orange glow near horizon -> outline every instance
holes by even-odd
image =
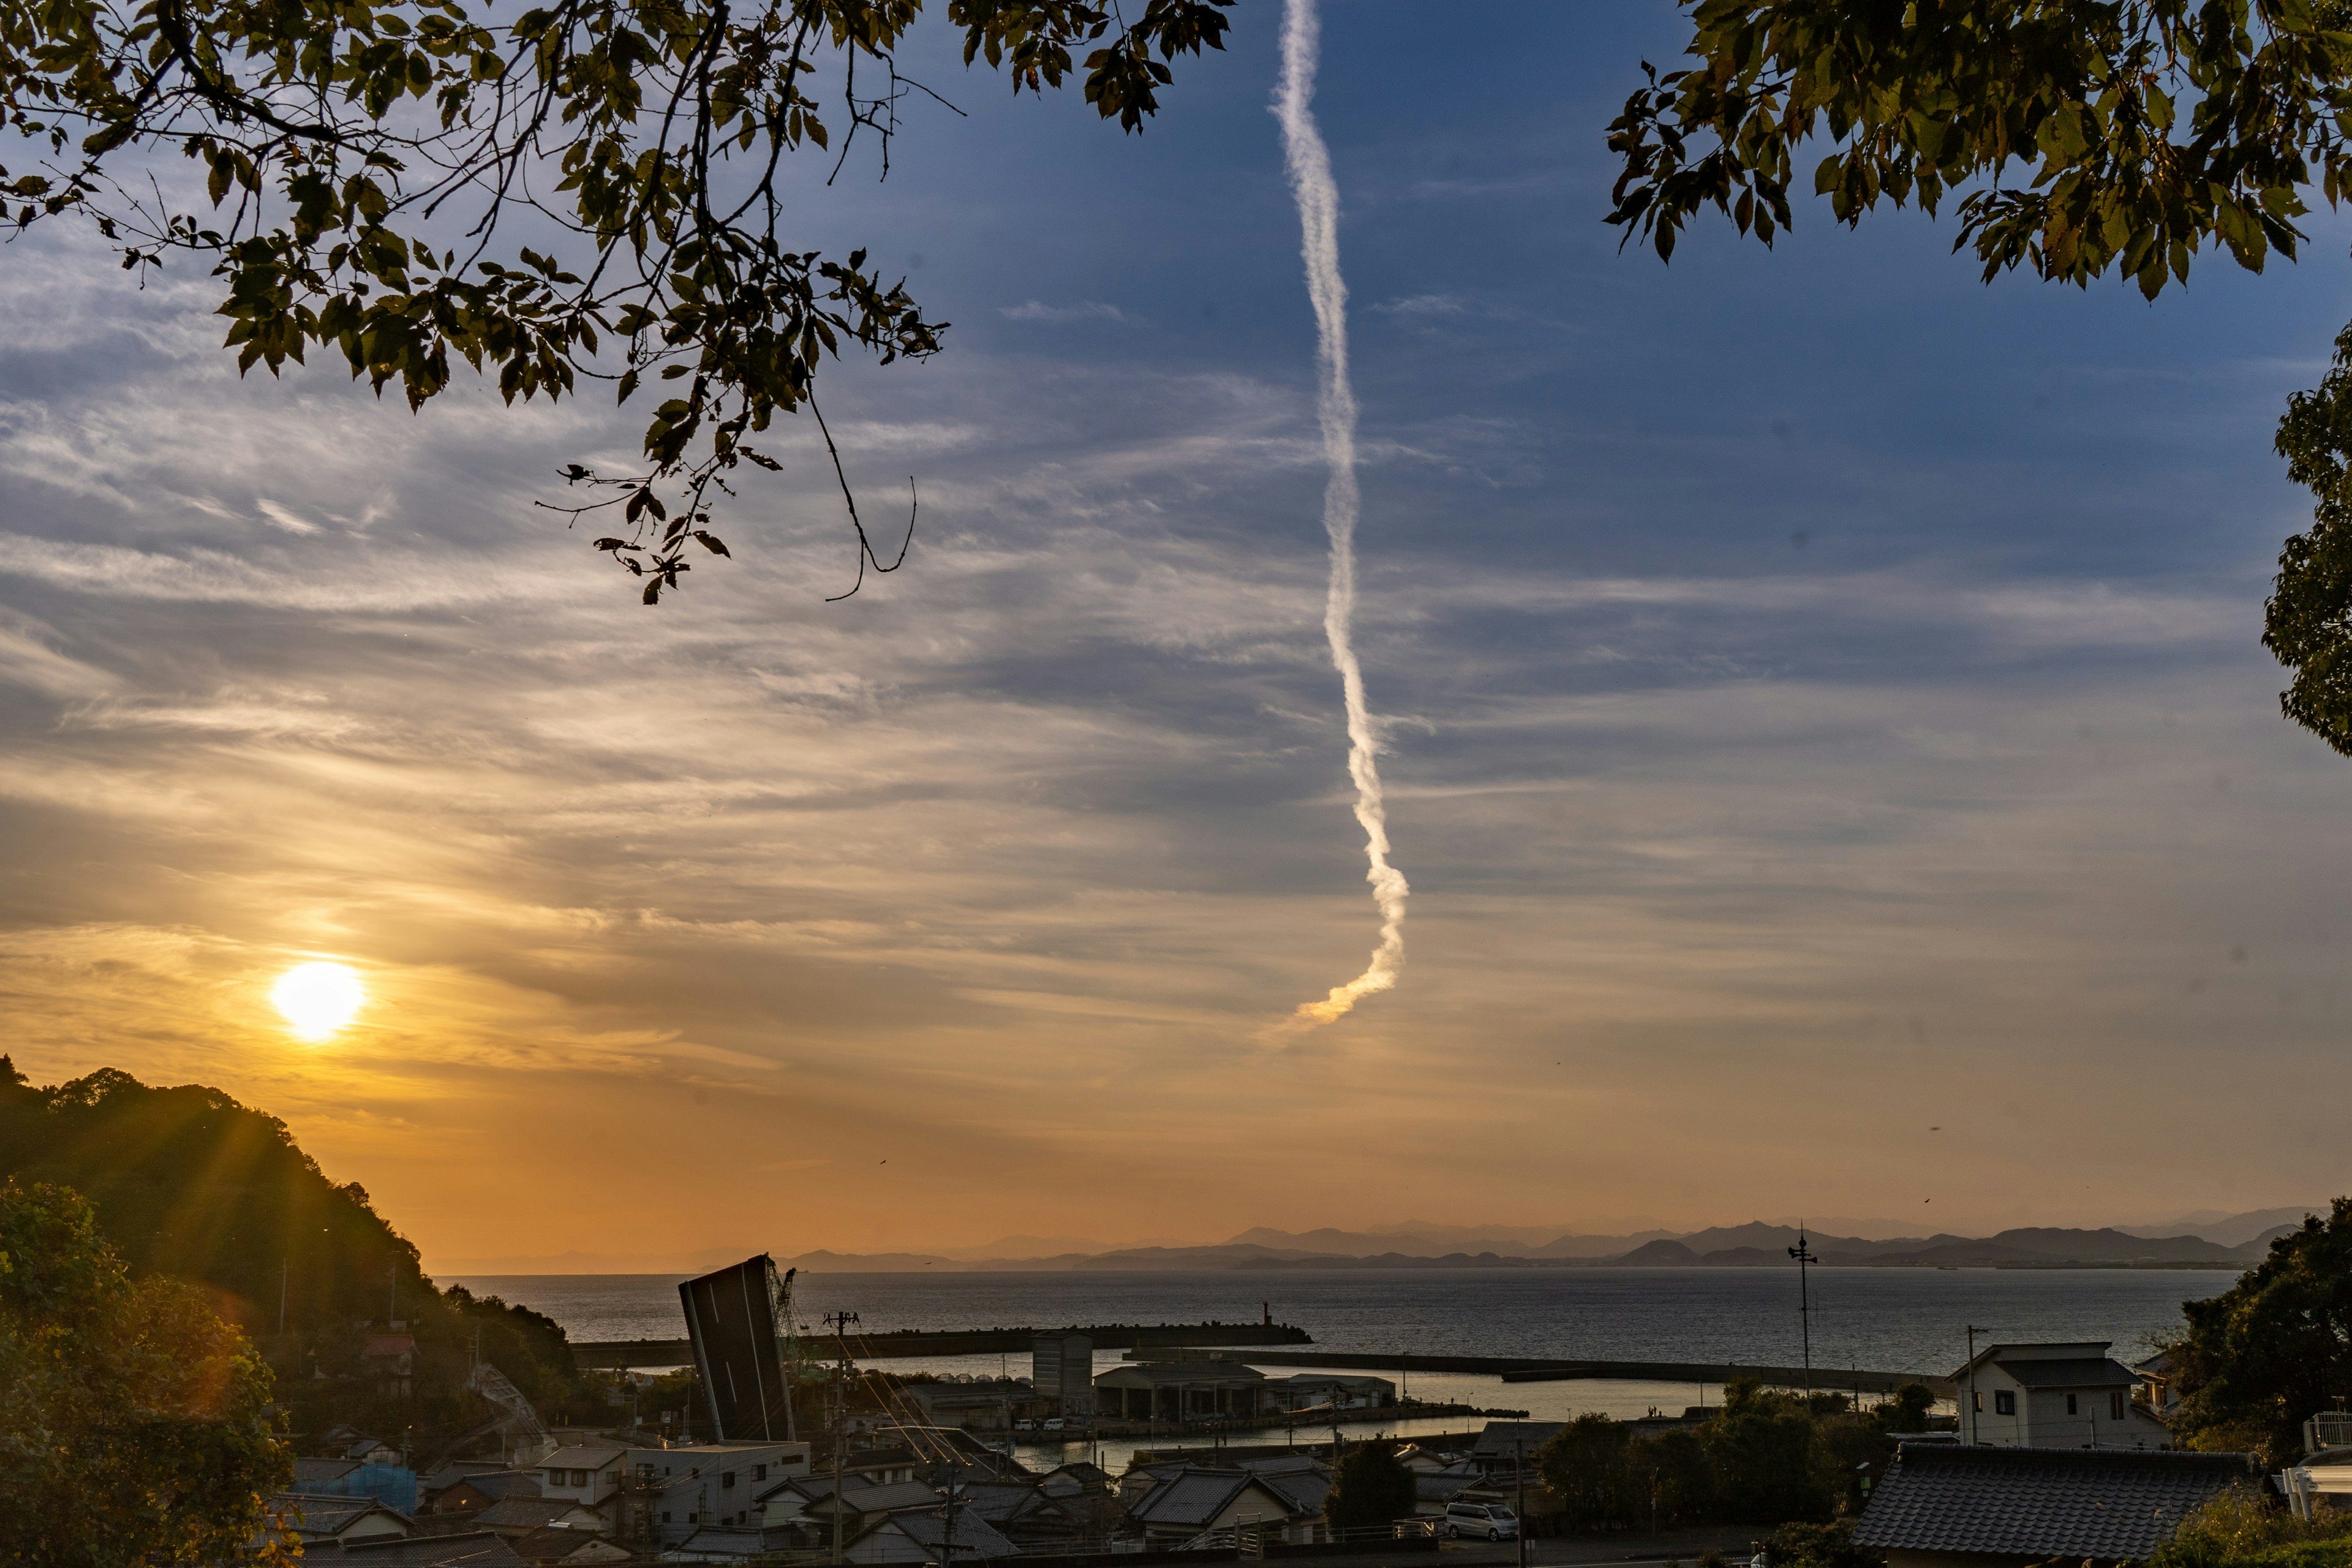
[[[348,1026],[367,1001],[366,991],[357,973],[347,965],[326,961],[299,964],[281,976],[271,992],[271,1000],[296,1037],[310,1043],[326,1040]]]

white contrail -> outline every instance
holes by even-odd
[[[1338,191],[1311,109],[1319,29],[1315,0],[1287,0],[1283,27],[1281,71],[1275,107],[1282,130],[1289,182],[1300,216],[1306,278],[1318,328],[1318,415],[1328,468],[1323,508],[1330,553],[1325,626],[1334,667],[1341,679],[1349,740],[1349,768],[1356,791],[1355,814],[1366,835],[1369,880],[1381,918],[1380,939],[1363,973],[1320,1001],[1302,1005],[1270,1031],[1278,1037],[1319,1026],[1346,1015],[1360,997],[1392,987],[1403,961],[1402,926],[1409,889],[1404,878],[1390,862],[1382,790],[1376,760],[1378,742],[1351,636],[1356,595],[1354,534],[1359,510],[1355,446],[1357,408],[1349,373],[1345,312],[1346,290],[1339,268],[1337,237]]]

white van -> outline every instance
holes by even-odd
[[[1447,1503],[1442,1531],[1446,1538],[1475,1537],[1497,1541],[1517,1539],[1520,1524],[1510,1509],[1503,1504],[1457,1500]]]

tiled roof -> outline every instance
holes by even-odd
[[[380,1513],[402,1523],[404,1534],[408,1518],[371,1497],[310,1494],[290,1491],[273,1495],[265,1501],[268,1510],[280,1514],[305,1540],[318,1536],[337,1536],[369,1513]]]
[[[470,1514],[470,1521],[484,1529],[522,1531],[535,1529],[576,1513],[589,1513],[578,1502],[566,1499],[515,1497],[504,1498]]]
[[[1475,1454],[1490,1456],[1507,1456],[1514,1453],[1516,1442],[1525,1457],[1531,1460],[1543,1443],[1566,1427],[1566,1422],[1514,1420],[1497,1420],[1487,1422],[1474,1447]]]
[[[558,1449],[540,1461],[539,1468],[557,1468],[597,1470],[625,1457],[628,1450],[613,1445],[585,1444],[568,1446]]]
[[[1254,1485],[1269,1495],[1270,1500],[1287,1513],[1300,1511],[1290,1505],[1290,1500],[1262,1479],[1242,1471],[1184,1469],[1165,1479],[1129,1510],[1130,1516],[1141,1523],[1205,1528],[1247,1487]]]
[[[2144,1560],[2176,1531],[2182,1518],[2232,1485],[2255,1480],[2260,1474],[2248,1456],[1906,1444],[1879,1483],[1854,1531],[1854,1544],[1878,1550],[1970,1552],[2114,1561]]]
[[[961,1509],[956,1515],[953,1543],[957,1554],[971,1553],[982,1559],[1014,1556],[1019,1548],[986,1521]],[[876,1528],[894,1527],[926,1549],[936,1554],[946,1536],[946,1523],[938,1506],[929,1509],[895,1511]]]
[[[340,1555],[331,1555],[307,1547],[306,1561],[314,1564],[348,1563],[351,1568],[529,1568],[525,1559],[499,1535],[483,1533],[410,1539],[346,1545]]]
[[[459,1479],[452,1485],[468,1487],[488,1498],[501,1499],[513,1496],[538,1497],[541,1492],[541,1479],[537,1471],[502,1470],[467,1475]]]
[[[2001,1360],[1994,1363],[2005,1373],[2028,1389],[2059,1389],[2090,1387],[2128,1386],[2139,1381],[2128,1369],[2110,1358]]]

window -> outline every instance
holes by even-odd
[[[2065,1396],[2066,1413],[2070,1415],[2079,1415],[2077,1395],[2069,1394]]]
[[[584,1469],[573,1469],[571,1473],[571,1484],[575,1487],[586,1487],[590,1481],[590,1472]]]
[[[547,1481],[550,1486],[559,1486],[563,1484],[564,1471],[559,1468],[551,1468],[546,1471]]]
[[[1983,1407],[1983,1403],[1981,1394],[1972,1392],[1971,1396],[1972,1407],[1974,1411],[1981,1413]]]
[[[723,1472],[721,1476],[721,1483],[722,1489],[732,1489],[736,1483],[736,1474],[732,1472]]]
[[[2013,1391],[1999,1390],[1994,1393],[1994,1407],[1996,1415],[2015,1415],[2015,1396]]]
[[[768,1473],[768,1466],[763,1463],[753,1465],[752,1471],[752,1479],[755,1482],[766,1480]]]
[[[2125,1418],[2126,1411],[2126,1395],[2122,1390],[2113,1390],[2109,1396],[2109,1419],[2119,1422]]]
[[[666,1510],[661,1513],[660,1518],[662,1523],[667,1524],[670,1523],[672,1517],[669,1511]]]

